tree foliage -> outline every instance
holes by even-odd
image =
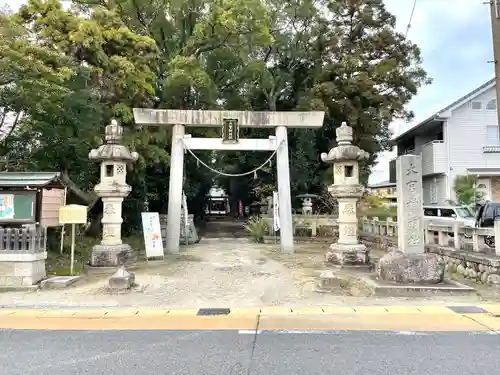
[[[87,160],[88,151],[101,143],[104,126],[114,117],[124,125],[127,144],[141,155],[140,161],[129,170],[129,180],[134,190],[124,215],[135,216],[147,200],[151,210],[165,211],[168,194],[170,132],[168,128],[153,129],[134,126],[132,107],[184,109],[266,110],[270,111],[325,110],[325,123],[321,129],[288,130],[292,196],[301,193],[321,193],[331,178],[331,169],[319,161],[319,155],[335,145],[335,129],[344,120],[355,130],[355,143],[373,155],[363,167],[363,181],[367,179],[378,152],[388,149],[389,123],[397,118],[409,119],[413,115],[404,107],[421,86],[429,81],[422,68],[419,49],[395,30],[395,18],[386,10],[382,0],[270,0],[186,0],[78,0],[65,7],[57,0],[30,0],[15,13],[3,12],[0,18],[0,112],[18,114],[15,128],[10,127],[0,147],[5,167],[11,170],[58,170],[66,172],[83,188],[91,189],[97,180],[96,167]],[[219,177],[200,167],[194,158],[187,156],[185,190],[193,209],[202,208],[204,198],[214,181],[227,189],[234,199],[261,199],[276,187],[276,173],[273,161],[256,174],[240,178]],[[198,157],[224,172],[238,174],[253,170],[269,157],[267,153],[217,152],[198,152]],[[269,137],[273,129],[242,129],[242,137]],[[217,136],[218,130],[188,128],[193,136]]]
[[[469,207],[474,207],[477,203],[481,202],[484,197],[484,193],[477,190],[477,176],[473,175],[458,175],[455,179],[453,187],[456,196],[457,204],[462,205]]]

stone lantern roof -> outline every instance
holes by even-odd
[[[100,161],[116,161],[133,162],[137,160],[138,156],[137,152],[130,152],[128,148],[120,143],[123,135],[123,127],[117,123],[117,121],[113,119],[110,125],[107,125],[105,129],[105,143],[98,148],[90,151],[89,156],[89,160]]]
[[[337,146],[333,148],[327,153],[322,153],[321,156],[322,161],[326,163],[333,163],[342,161],[359,160],[366,159],[369,157],[369,153],[352,144],[353,138],[353,131],[352,127],[348,126],[346,122],[343,122],[341,126],[336,129],[336,134]]]

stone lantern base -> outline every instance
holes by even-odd
[[[326,262],[345,267],[353,266],[354,267],[366,266],[366,267],[370,266],[369,250],[367,248],[364,244],[345,244],[335,243],[329,246],[329,251],[325,255]]]
[[[133,263],[137,261],[137,255],[133,250],[128,244],[113,245],[104,245],[100,244],[96,245],[92,248],[90,264],[94,267],[113,267],[123,265],[127,265]]]

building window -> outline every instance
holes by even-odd
[[[471,108],[474,110],[481,110],[482,108],[482,102],[480,101],[472,101],[471,104]]]
[[[487,126],[487,134],[486,145],[491,146],[498,146],[500,145],[499,128],[498,126]]]
[[[489,110],[496,110],[497,106],[496,100],[494,99],[490,101],[489,101],[486,106],[486,109]]]

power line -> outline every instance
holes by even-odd
[[[414,0],[413,6],[412,9],[410,16],[409,21],[406,28],[405,38],[407,38],[409,31],[412,25],[412,22],[416,7],[417,1],[418,0]]]

